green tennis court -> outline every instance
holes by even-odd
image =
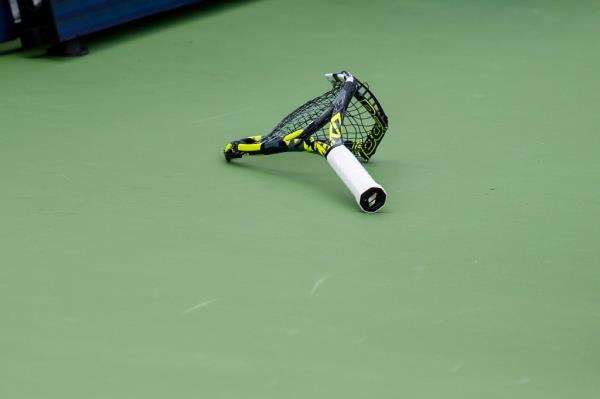
[[[373,1],[257,0],[194,7],[88,38],[91,55],[72,59],[47,58],[41,50],[15,51],[15,43],[0,45],[0,398],[274,398],[527,398],[597,398],[600,393],[600,111],[599,51],[600,3],[593,1]],[[300,152],[224,162],[223,148],[231,139],[268,132],[287,112],[330,87],[322,74],[345,69],[369,83],[389,116],[390,127],[374,159],[365,167],[388,191],[387,205],[378,214],[364,214],[323,158]]]

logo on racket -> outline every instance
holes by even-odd
[[[338,112],[331,118],[329,132],[329,140],[331,145],[335,144],[336,140],[341,138],[341,114]]]

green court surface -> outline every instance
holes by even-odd
[[[37,398],[274,398],[457,398],[600,398],[600,78],[600,3],[593,1],[383,1],[257,0],[194,8],[87,39],[91,55],[68,60],[40,57],[41,50],[17,52],[2,44],[0,60],[0,398]],[[222,151],[228,140],[268,132],[286,112],[329,87],[322,74],[344,69],[369,82],[390,117],[390,130],[367,170],[388,189],[388,203],[381,214],[363,215],[323,158],[302,153],[224,161]]]

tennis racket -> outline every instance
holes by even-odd
[[[330,165],[351,192],[362,210],[366,212],[375,212],[382,208],[385,203],[387,195],[383,187],[374,180],[357,159],[366,162],[372,157],[383,138],[388,126],[388,120],[381,106],[367,85],[361,82],[347,71],[324,75],[332,84],[331,90],[303,104],[283,119],[269,134],[261,136],[252,136],[231,142],[225,146],[224,154],[227,161],[247,155],[266,155],[290,151],[305,151],[319,154],[325,157]]]

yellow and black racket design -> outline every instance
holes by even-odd
[[[325,157],[328,162],[352,193],[363,212],[374,212],[380,209],[386,201],[386,193],[382,186],[375,182],[357,159],[367,162],[374,154],[388,127],[388,119],[379,103],[367,85],[361,82],[348,72],[325,74],[333,86],[329,91],[303,104],[287,116],[268,135],[251,136],[228,143],[223,153],[227,161],[247,155],[265,155],[291,151],[304,151],[316,153]]]

